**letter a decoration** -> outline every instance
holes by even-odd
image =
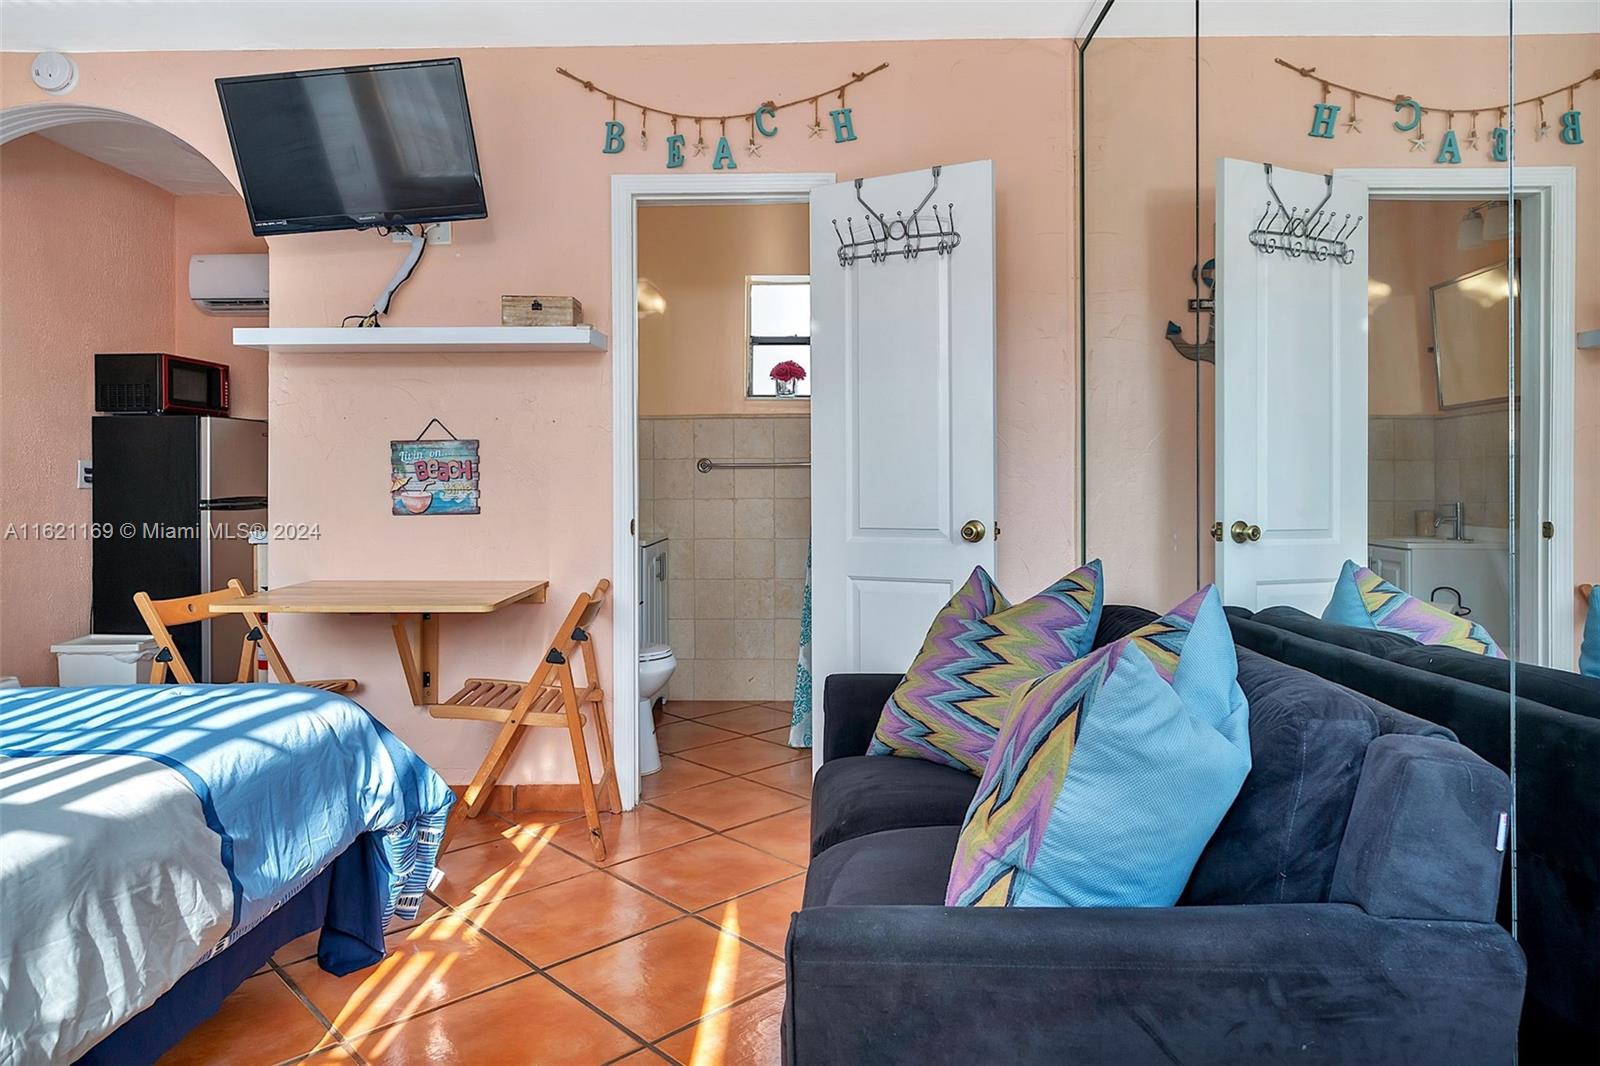
[[[726,135],[727,122],[743,122],[750,132],[744,149],[750,157],[760,157],[760,141],[777,139],[785,128],[807,131],[807,139],[818,138],[831,131],[834,145],[845,145],[859,140],[861,127],[856,124],[853,107],[846,104],[846,90],[885,70],[889,63],[881,63],[865,71],[852,73],[843,83],[822,90],[781,100],[770,100],[727,114],[700,114],[642,103],[605,89],[560,67],[556,73],[603,97],[610,104],[610,117],[604,121],[599,139],[602,155],[619,155],[635,150],[628,137],[628,126],[618,117],[619,108],[631,115],[636,112],[639,122],[638,151],[655,153],[662,167],[674,170],[684,168],[686,138],[677,133],[679,119],[696,123],[697,131],[706,123],[718,124],[722,131],[710,160],[711,171],[735,171],[738,166]],[[670,120],[672,132],[657,149],[645,134],[651,114]],[[778,121],[786,109],[810,105],[812,112],[810,125],[785,124]],[[821,121],[822,106],[837,97],[837,106],[828,108],[828,126]],[[1332,137],[1331,124],[1340,109],[1332,107],[1328,133],[1313,132],[1314,136]],[[693,155],[698,158],[707,150],[704,140],[696,140]]]

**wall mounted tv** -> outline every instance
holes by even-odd
[[[487,217],[486,205],[460,59],[447,59],[316,70],[216,79],[220,100],[254,234],[262,235],[398,226]]]

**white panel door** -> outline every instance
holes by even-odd
[[[1363,223],[1349,243],[1355,258],[1349,263],[1257,250],[1249,236],[1276,203],[1268,180],[1285,207],[1302,215],[1327,199],[1313,230],[1332,212],[1339,216],[1330,232],[1337,232],[1344,218],[1368,215],[1366,185],[1347,176],[1310,174],[1224,158],[1218,162],[1216,229],[1216,396],[1217,516],[1223,528],[1216,550],[1216,580],[1225,603],[1255,610],[1284,603],[1318,615],[1326,605],[1344,560],[1367,558],[1367,228]],[[1243,543],[1236,541],[1232,529],[1240,521],[1246,528]]]
[[[919,216],[932,229],[934,204],[943,218],[952,210],[960,239],[954,251],[840,265],[836,228],[862,236],[867,228],[860,198],[889,220],[922,204],[935,180],[930,169],[822,187],[811,193],[813,648],[817,752],[820,761],[824,681],[829,674],[859,671],[903,672],[914,658],[933,616],[978,564],[993,571],[996,482],[994,213],[992,162],[982,161],[941,167],[935,194]],[[964,540],[961,528],[971,520],[982,524],[981,539]]]

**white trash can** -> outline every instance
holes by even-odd
[[[57,655],[59,683],[63,687],[142,684],[148,682],[157,645],[153,638],[139,635],[89,634],[51,647],[51,651]]]

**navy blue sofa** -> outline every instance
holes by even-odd
[[[1519,663],[1517,673],[1518,776],[1517,900],[1519,905],[1518,939],[1527,957],[1528,977],[1521,1037],[1521,1061],[1531,1064],[1600,1064],[1600,679]],[[1418,643],[1400,635],[1338,625],[1281,605],[1256,613],[1228,607],[1235,643],[1451,729],[1467,747],[1501,770],[1510,769],[1509,667],[1505,661]],[[1510,868],[1507,864],[1497,918],[1504,927],[1511,926]]]
[[[908,759],[863,755],[884,702],[900,678],[892,674],[831,676],[824,683],[823,765],[813,785],[813,852],[802,909],[791,920],[782,1047],[787,1064],[937,1063],[1493,1063],[1513,1061],[1525,973],[1522,952],[1494,920],[1503,858],[1495,836],[1509,797],[1507,777],[1437,727],[1263,656],[1240,650],[1240,682],[1250,700],[1253,770],[1195,869],[1179,906],[1159,909],[947,908],[941,905],[960,825],[978,781],[969,773]],[[1108,606],[1096,645],[1118,638],[1155,616],[1138,608]]]

